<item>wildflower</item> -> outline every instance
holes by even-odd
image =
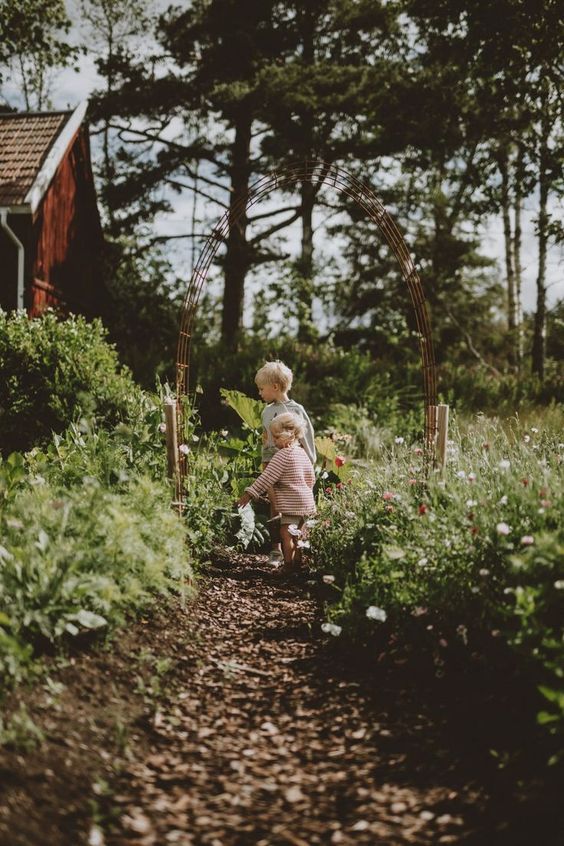
[[[485,568],[481,568],[479,571],[479,575],[483,577],[487,577],[490,573],[489,569]]]
[[[428,562],[428,558],[426,557],[422,557],[417,561],[417,565],[421,567],[424,567]]]
[[[367,618],[376,621],[385,622],[387,618],[387,614],[385,610],[380,608],[376,606],[369,606],[366,611]]]
[[[412,610],[411,615],[415,617],[418,617],[426,615],[428,613],[428,609],[426,607],[418,606]]]
[[[490,449],[490,445],[488,442],[484,442],[483,444],[482,442],[482,447],[484,450],[488,450]]]
[[[551,502],[551,501],[544,499],[542,499],[540,503],[540,505],[544,508],[550,508],[552,503]]]
[[[416,485],[418,480],[414,478],[412,478],[408,480],[408,484],[411,485]]]
[[[456,472],[456,476],[461,479],[462,479],[466,478],[466,474],[464,470],[460,470]]]
[[[346,460],[346,458],[342,456],[338,455],[335,458],[335,464],[337,467],[341,467],[345,464]]]
[[[469,508],[472,508],[476,506],[477,505],[477,501],[472,499],[468,499],[466,502],[466,506]]]
[[[404,438],[400,436],[396,436],[394,440],[396,444],[400,445],[404,443]]]
[[[527,487],[529,485],[529,481],[528,478],[525,478],[521,479],[521,484],[525,487]]]
[[[295,537],[301,537],[302,531],[298,528],[297,524],[289,524],[288,526],[288,530],[289,534]]]
[[[162,422],[161,424],[160,422],[158,429],[160,433],[165,433],[166,431],[166,423]]]
[[[227,437],[229,433],[227,429],[223,429],[220,431],[220,435],[224,438],[228,438]]]
[[[179,445],[178,450],[182,455],[188,455],[190,451],[190,447],[186,444],[183,444]]]
[[[338,482],[335,487],[340,490],[341,489],[343,488],[343,484],[342,482]]]
[[[439,641],[439,645],[444,648],[445,648],[448,646],[448,642],[446,639],[442,638]]]
[[[333,493],[333,489],[329,486],[325,488],[325,493],[329,495],[330,495]]]
[[[323,575],[322,579],[325,584],[333,584],[335,581],[335,576],[334,576],[330,574],[325,574],[327,575]]]
[[[506,536],[510,534],[511,528],[507,523],[503,522],[496,523],[496,530],[499,535]]]
[[[318,521],[312,518],[305,521],[304,526],[307,528],[312,528],[317,522]]]
[[[428,509],[427,505],[423,503],[421,503],[418,508],[418,514],[423,515],[427,513]]]
[[[311,545],[309,540],[298,540],[297,545],[298,548],[307,549],[309,549]]]
[[[448,538],[444,540],[444,545],[447,549],[451,547],[452,545],[452,541]]]
[[[507,495],[503,495],[500,499],[498,503],[498,504],[502,505],[506,505],[508,501],[508,499]]]
[[[500,469],[504,471],[509,469],[511,465],[511,462],[507,459],[503,459],[499,461],[498,466]]]
[[[471,588],[471,592],[474,594],[478,593],[479,592],[479,588],[476,586],[472,586]]]
[[[388,505],[385,506],[385,511],[390,513],[394,511],[395,510],[393,505],[388,504]]]
[[[564,580],[560,579],[561,580],[556,580],[554,583],[554,587],[558,590],[563,590],[564,588]]]
[[[340,635],[342,631],[342,627],[336,624],[331,623],[327,622],[321,625],[321,629],[324,633],[329,634],[336,637]]]
[[[465,646],[466,645],[468,644],[467,628],[465,625],[461,624],[459,625],[458,625],[456,630],[458,635],[460,636]]]
[[[539,496],[542,500],[542,498],[546,498],[548,494],[548,489],[544,487],[539,489]]]
[[[416,447],[413,451],[415,455],[422,455],[423,453],[423,452],[422,448],[418,447]],[[564,446],[563,444],[562,446]]]
[[[393,499],[394,499],[395,495],[393,492],[388,491],[384,491],[383,495],[382,493],[382,498],[386,501]]]
[[[479,527],[474,525],[470,528],[470,530],[472,535],[477,535],[479,532]]]
[[[503,593],[506,595],[512,594],[514,592],[512,587],[506,587],[505,589],[504,587]]]
[[[473,482],[477,479],[476,475],[474,472],[470,472],[468,475],[468,481]]]
[[[525,434],[523,439],[524,441],[524,443],[529,443],[531,439],[531,437],[527,434]]]
[[[531,427],[530,430],[533,434],[535,434],[539,432],[539,429],[536,427]]]
[[[491,636],[494,637],[499,637],[501,634],[500,630],[495,629],[491,631]]]
[[[526,535],[521,538],[521,544],[525,546],[533,545],[534,543],[534,537],[531,535]]]

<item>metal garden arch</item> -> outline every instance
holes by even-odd
[[[429,319],[422,285],[414,263],[404,240],[393,219],[373,191],[349,173],[336,165],[320,160],[307,160],[267,174],[252,185],[247,195],[225,213],[210,234],[194,269],[182,306],[176,366],[176,412],[169,406],[167,417],[167,429],[174,428],[175,434],[169,440],[169,471],[177,480],[176,500],[179,506],[182,502],[182,482],[185,472],[185,458],[178,453],[179,440],[182,436],[182,399],[188,392],[192,331],[201,292],[205,285],[210,266],[231,228],[247,213],[248,209],[261,201],[273,191],[290,187],[297,182],[310,181],[314,186],[327,185],[354,199],[376,225],[397,259],[413,305],[419,337],[426,411],[425,420],[425,441],[427,445],[433,445],[437,427],[436,398],[436,370]],[[171,457],[171,447],[175,454]]]

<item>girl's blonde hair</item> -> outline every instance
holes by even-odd
[[[267,384],[278,384],[283,392],[288,391],[291,387],[293,379],[292,371],[282,361],[276,360],[268,362],[257,371],[255,378],[255,382],[258,387]]]
[[[275,417],[270,424],[270,429],[273,436],[282,438],[286,443],[294,439],[298,440],[304,436],[305,430],[305,425],[301,418],[291,412],[287,412]]]

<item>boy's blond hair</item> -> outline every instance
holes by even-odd
[[[271,432],[276,438],[281,437],[286,442],[290,441],[294,439],[298,440],[304,437],[305,427],[303,420],[292,412],[287,412],[275,417],[270,425]]]
[[[291,388],[293,379],[292,371],[282,361],[277,360],[268,362],[257,371],[255,378],[255,382],[258,387],[267,384],[273,385],[278,384],[283,392],[287,392]]]

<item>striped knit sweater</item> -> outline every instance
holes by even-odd
[[[277,511],[285,514],[306,515],[315,513],[315,502],[312,489],[315,481],[313,466],[305,451],[299,444],[295,443],[291,446],[279,449],[269,462],[265,470],[253,484],[245,489],[253,498],[257,498],[264,494],[269,488],[273,488],[274,494],[274,505]]]

